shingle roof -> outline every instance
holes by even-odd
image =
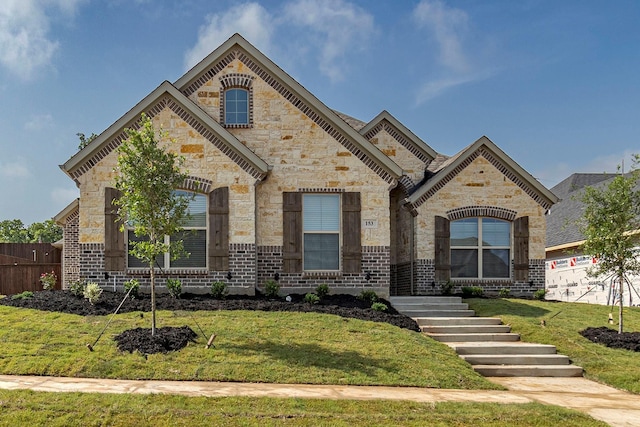
[[[585,187],[590,186],[601,188],[609,184],[616,174],[592,173],[577,173],[570,176],[552,188],[551,191],[558,196],[561,200],[552,207],[549,215],[547,215],[546,244],[547,248],[581,242],[585,239],[584,235],[580,232],[576,222],[583,214],[584,210],[584,204],[579,200],[584,192]],[[640,184],[638,184],[637,189],[640,189]]]

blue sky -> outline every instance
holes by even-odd
[[[242,2],[221,0],[2,0],[0,7],[0,219],[21,219],[26,225],[51,218],[79,195],[74,183],[58,167],[77,151],[78,132],[99,134],[166,79],[172,82],[237,31],[330,107],[367,122],[385,108],[439,153],[452,155],[485,134],[548,188],[572,173],[614,171],[623,160],[630,166],[630,153],[640,153],[640,1],[630,0],[602,1],[579,0],[461,1],[449,0],[303,0]]]

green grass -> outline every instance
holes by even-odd
[[[513,299],[469,299],[465,300],[478,316],[499,316],[505,324],[511,324],[513,332],[520,333],[522,341],[556,345],[559,353],[569,356],[573,363],[583,367],[587,378],[635,393],[640,393],[640,353],[627,350],[609,348],[592,342],[581,336],[579,332],[589,327],[607,326],[617,330],[618,307],[613,308],[614,325],[608,325],[608,318],[611,308],[606,306],[577,303],[567,303]],[[624,308],[625,332],[640,332],[640,307]],[[542,320],[546,321],[546,327],[541,325]]]
[[[178,353],[142,355],[119,352],[112,337],[127,329],[150,326],[150,314],[130,313],[117,315],[91,353],[85,345],[94,342],[110,316],[89,317],[0,306],[0,374],[7,374],[105,378],[189,380],[326,384],[414,386],[440,388],[473,389],[501,389],[476,373],[448,347],[416,333],[383,323],[368,322],[325,314],[247,311],[158,312],[158,326],[189,326],[201,336]],[[204,349],[208,336],[216,333],[215,348]],[[196,323],[206,332],[202,335]]]
[[[369,401],[294,399],[235,397],[213,398],[160,395],[150,395],[71,393],[50,393],[26,391],[0,391],[0,426],[18,426],[22,425],[55,427],[92,426],[218,426],[350,426],[497,426],[603,426],[607,425],[583,414],[557,407],[537,404],[441,403],[419,403],[375,400]]]

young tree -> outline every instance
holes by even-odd
[[[585,237],[585,242],[582,246],[585,253],[598,258],[598,263],[588,273],[590,277],[596,277],[604,275],[610,275],[614,277],[619,286],[619,333],[623,332],[623,291],[627,275],[640,273],[640,258],[634,249],[638,244],[638,231],[640,231],[640,191],[636,188],[640,178],[640,171],[637,167],[639,158],[636,154],[636,160],[631,172],[627,174],[619,174],[603,187],[586,187],[580,200],[584,203],[585,209],[579,224],[580,230]]]
[[[77,133],[76,135],[78,136],[79,140],[78,150],[81,150],[88,145],[96,138],[99,136],[93,133],[88,137],[86,137],[84,133]]]
[[[175,190],[184,184],[187,174],[180,170],[183,159],[165,149],[166,144],[160,144],[163,139],[167,139],[167,134],[160,132],[157,136],[151,121],[146,115],[142,113],[140,130],[126,129],[128,139],[121,144],[118,150],[118,163],[116,169],[116,187],[122,194],[114,202],[118,207],[118,217],[124,232],[125,224],[142,240],[129,242],[130,254],[149,264],[151,289],[152,336],[156,331],[155,288],[155,261],[157,257],[169,252],[174,259],[182,253],[182,241],[173,241],[166,243],[165,236],[171,236],[181,230],[181,225],[188,214],[188,206],[190,199],[186,196],[177,194]]]

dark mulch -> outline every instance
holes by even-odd
[[[187,346],[188,342],[195,342],[197,335],[192,329],[187,326],[181,327],[164,327],[156,329],[156,333],[152,337],[150,328],[138,328],[127,330],[116,336],[114,338],[120,351],[126,351],[132,353],[137,351],[143,354],[166,353],[173,351],[177,351]]]
[[[620,334],[615,330],[605,327],[600,327],[596,328],[590,327],[580,332],[581,335],[593,342],[601,344],[611,348],[617,348],[640,352],[640,332],[624,332]]]
[[[167,294],[156,294],[156,306],[157,310],[184,311],[217,310],[254,310],[276,312],[310,312],[332,314],[347,318],[354,318],[368,321],[385,322],[398,327],[419,332],[419,328],[414,320],[397,312],[388,301],[381,299],[389,308],[386,312],[372,310],[369,302],[361,300],[354,296],[342,294],[326,296],[319,304],[304,303],[304,295],[290,295],[291,301],[280,299],[269,299],[261,295],[251,296],[229,296],[222,300],[215,299],[208,295],[184,294],[178,300]],[[9,296],[0,300],[0,304],[46,311],[61,312],[83,316],[94,315],[104,316],[114,313],[124,298],[123,293],[105,291],[95,305],[91,305],[85,298],[75,296],[67,291],[39,291],[30,299],[13,299]],[[169,336],[159,336],[160,327],[156,332],[156,336],[152,339],[150,330],[140,328],[124,332],[128,334],[118,340],[118,346],[121,351],[139,351],[143,354],[179,350],[192,340],[191,333],[181,328],[173,328],[181,331],[169,331]],[[133,299],[128,298],[122,305],[118,313],[137,312],[149,312],[151,308],[150,295],[144,294]]]

